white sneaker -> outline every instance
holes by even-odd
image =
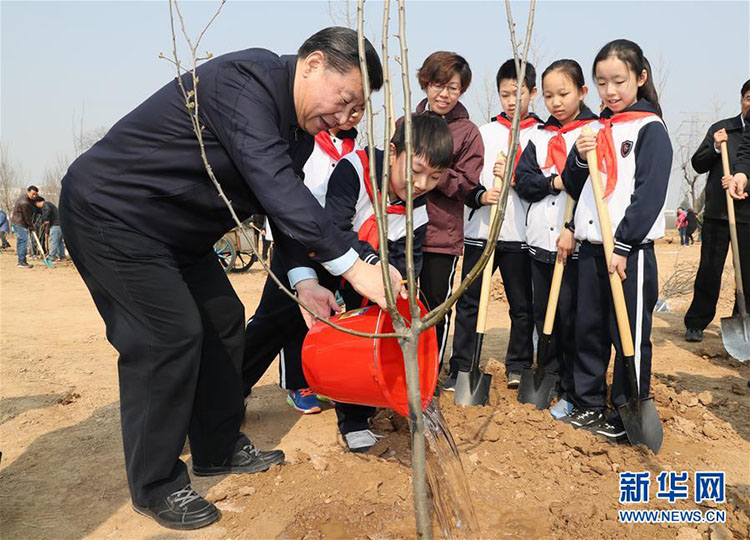
[[[363,453],[367,451],[378,442],[378,440],[384,437],[382,436],[374,434],[371,430],[367,429],[368,430],[362,430],[350,432],[344,435],[345,440],[349,451],[357,453]]]

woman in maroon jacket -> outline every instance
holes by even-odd
[[[417,107],[417,113],[436,114],[445,119],[453,136],[454,150],[452,163],[444,173],[436,188],[428,194],[427,208],[429,219],[423,251],[423,266],[419,278],[421,290],[430,308],[434,308],[450,295],[458,259],[462,255],[463,238],[464,200],[477,185],[483,165],[484,147],[478,128],[470,121],[467,109],[459,102],[459,98],[468,88],[471,81],[471,71],[468,62],[456,53],[439,51],[427,57],[417,74],[420,85],[427,96]],[[440,349],[439,356],[441,365],[449,328],[450,311],[442,322],[435,326]]]

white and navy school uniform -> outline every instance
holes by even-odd
[[[243,365],[243,386],[246,395],[260,379],[275,358],[279,355],[280,387],[289,390],[296,390],[308,387],[301,368],[301,348],[307,329],[297,304],[287,297],[271,279],[267,278],[259,305],[246,326]],[[337,163],[347,153],[359,149],[356,140],[357,132],[353,129],[333,136],[326,132],[316,135],[314,150],[303,167],[303,181],[321,205],[325,205],[325,196],[329,179]],[[288,270],[274,251],[271,262],[271,269],[281,280],[294,278],[295,282],[304,277],[328,276],[321,265],[316,265],[305,273],[288,276]],[[295,284],[290,281],[287,286]],[[267,238],[273,237],[267,233]]]
[[[350,153],[340,161],[330,179],[326,199],[326,207],[334,224],[349,238],[351,246],[365,263],[376,264],[380,260],[376,246],[379,239],[371,237],[374,216],[373,197],[369,188],[369,161],[365,150]],[[406,276],[406,258],[405,254],[406,228],[405,201],[398,200],[387,205],[389,262]],[[343,434],[368,429],[370,419],[376,409],[372,407],[352,404],[336,403],[339,430]],[[426,195],[414,200],[413,224],[414,228],[414,269],[417,276],[422,266],[422,252],[428,221]],[[363,299],[348,283],[344,283],[341,292],[348,310],[362,306]],[[375,153],[377,184],[381,183],[384,152],[376,148]]]
[[[576,119],[563,126],[553,115],[532,133],[516,169],[516,193],[529,204],[526,219],[526,239],[530,260],[535,324],[538,335],[542,334],[557,250],[557,240],[565,227],[564,216],[568,194],[554,189],[551,181],[564,170],[567,157],[583,127],[598,118],[585,104]],[[576,249],[565,266],[558,302],[553,332],[545,364],[547,370],[559,374],[559,390],[562,395],[573,397],[573,363],[575,359],[575,310],[578,254]]]
[[[597,136],[598,154],[603,181],[607,184],[604,194],[611,220],[616,253],[627,257],[626,279],[622,282],[635,351],[635,364],[641,398],[649,397],[652,352],[651,335],[652,314],[658,295],[658,272],[653,242],[664,235],[665,221],[663,216],[672,160],[672,146],[664,123],[648,100],[642,99],[622,113],[614,114],[606,108],[601,114]],[[616,350],[612,396],[614,407],[624,404],[630,396],[627,372],[624,365],[608,277],[608,262],[604,256],[601,231],[587,164],[575,150],[569,155],[562,179],[568,192],[578,200],[575,219],[575,237],[581,244],[579,252],[576,327],[577,360],[574,366],[575,399],[580,406],[587,409],[602,410],[606,408],[606,373],[613,343]],[[611,125],[611,138],[606,135]]]
[[[512,187],[509,192],[505,214],[495,251],[493,273],[499,267],[508,299],[511,322],[510,338],[505,360],[507,371],[520,371],[533,363],[533,319],[532,288],[529,262],[526,250],[526,228],[525,217],[528,206]],[[484,162],[479,185],[466,200],[464,223],[464,254],[462,280],[479,259],[485,246],[489,230],[490,206],[483,206],[480,201],[481,195],[495,184],[493,170],[498,152],[503,151],[507,156],[511,131],[509,118],[503,113],[480,128],[485,150]],[[455,327],[450,367],[451,373],[469,370],[476,343],[476,325],[481,286],[481,279],[477,279],[457,301]],[[517,164],[524,147],[541,120],[533,114],[522,120],[516,159]]]

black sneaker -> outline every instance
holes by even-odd
[[[446,392],[455,392],[455,389],[457,377],[457,373],[450,373],[448,377],[445,381],[442,388]]]
[[[159,504],[152,506],[141,506],[133,502],[132,506],[137,513],[151,518],[164,527],[172,529],[189,530],[204,527],[219,519],[219,511],[215,506],[196,493],[189,483],[186,487],[169,495]]]
[[[610,442],[619,444],[627,441],[628,440],[626,432],[623,424],[619,417],[610,417],[609,419],[605,419],[598,423],[587,426],[585,429],[597,435],[604,437]]]
[[[703,330],[694,328],[687,328],[685,335],[685,341],[690,342],[703,342]]]
[[[24,261],[25,262],[19,263],[18,262],[17,267],[22,268],[28,269],[33,267],[34,266],[30,264]]]
[[[224,464],[216,466],[205,466],[193,465],[193,472],[198,476],[210,476],[226,474],[252,473],[265,471],[275,464],[279,464],[284,462],[285,456],[282,450],[262,451],[257,448],[249,441],[230,458]]]
[[[562,418],[561,420],[578,428],[583,428],[606,420],[606,416],[602,412],[595,410],[576,407],[568,416]]]

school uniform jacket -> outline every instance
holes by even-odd
[[[293,90],[297,59],[295,55],[279,56],[265,49],[248,49],[215,57],[200,66],[198,96],[206,150],[211,167],[242,221],[254,213],[266,213],[275,226],[275,243],[286,265],[312,256],[332,273],[339,275],[349,269],[357,257],[302,181],[302,168],[313,149],[313,137],[299,128],[294,102]],[[176,81],[172,80],[115,124],[105,136],[71,165],[63,182],[63,194],[71,204],[118,222],[164,244],[184,256],[201,256],[210,251],[214,242],[234,226],[231,216],[206,173],[184,100]],[[182,78],[187,88],[193,87],[189,74]]]
[[[484,145],[484,162],[480,177],[480,185],[469,194],[465,201],[464,216],[464,224],[465,244],[483,248],[489,232],[490,206],[483,206],[480,201],[482,194],[494,185],[494,177],[493,170],[498,152],[503,151],[507,157],[510,132],[507,115],[503,112],[500,116],[502,120],[495,119],[479,128]],[[526,213],[529,205],[520,198],[515,188],[510,187],[504,219],[498,238],[502,249],[518,251],[526,248]],[[536,115],[531,114],[523,122],[527,121],[530,125],[522,129],[519,134],[519,144],[522,150],[541,121]]]
[[[325,133],[318,134],[314,148],[303,168],[305,185],[317,200],[321,206],[325,207],[325,200],[329,178],[341,157],[350,151],[355,151],[360,148],[356,141],[357,133],[356,129],[352,129],[345,132],[340,132],[335,136]],[[322,138],[327,138],[333,146],[339,156],[332,155],[325,150],[319,141]]]
[[[374,208],[365,184],[370,179],[365,177],[364,166],[358,153],[354,152],[345,156],[336,167],[330,179],[326,196],[326,208],[336,227],[343,232],[349,244],[366,263],[375,264],[380,260],[378,252],[371,244],[359,238],[360,229],[370,217],[374,215]],[[388,234],[389,262],[405,276],[406,272],[405,239],[406,235],[406,217],[404,213],[388,213]],[[427,196],[421,196],[414,200],[414,271],[418,275],[422,267],[422,249],[425,239],[428,221],[427,206]],[[375,149],[376,175],[379,185],[382,177],[383,151]],[[405,201],[389,202],[389,207],[405,207]]]
[[[636,111],[654,113],[647,116],[623,122],[614,122],[611,129],[617,169],[617,181],[610,193],[606,195],[608,189],[604,190],[606,202],[609,210],[615,243],[614,252],[626,256],[639,245],[651,242],[663,236],[665,227],[664,210],[673,154],[670,140],[663,120],[657,115],[654,107],[644,98],[623,112]],[[575,218],[575,236],[577,240],[601,245],[602,237],[593,192],[589,178],[588,164],[582,160],[575,146],[568,157],[562,179],[568,193],[578,200]],[[605,120],[614,117],[609,109],[603,110],[598,128],[603,129]],[[602,172],[602,180],[607,186],[608,176]]]
[[[557,241],[563,229],[567,193],[553,189],[551,182],[554,176],[561,174],[549,153],[550,143],[556,144],[558,134],[557,130],[563,127],[553,115],[546,122],[532,131],[516,170],[516,180],[515,191],[520,198],[529,204],[526,216],[526,240],[530,256],[540,261],[554,263],[557,250]],[[596,120],[597,117],[585,104],[570,130],[559,135],[564,143],[564,160],[574,146],[583,126]]]

